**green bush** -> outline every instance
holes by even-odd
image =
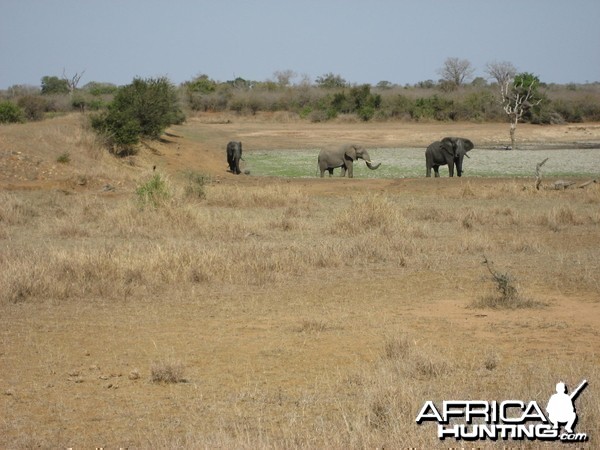
[[[411,117],[416,120],[452,120],[455,118],[454,103],[452,100],[441,97],[435,94],[433,96],[425,98],[420,98],[416,100],[411,111]]]
[[[91,82],[86,84],[83,89],[93,96],[109,95],[113,95],[118,91],[118,87],[110,83]]]
[[[129,85],[120,88],[105,113],[93,117],[92,126],[97,132],[103,135],[114,152],[118,154],[126,154],[131,153],[132,149],[142,138],[153,139],[158,139],[167,127],[173,124],[183,123],[185,117],[179,107],[176,90],[165,77],[156,79],[144,79],[137,78]]]
[[[9,101],[0,102],[0,123],[19,123],[24,122],[24,115],[22,110],[18,106],[13,103]]]
[[[71,157],[69,152],[65,152],[58,156],[56,161],[59,163],[63,164],[67,164],[71,161]]]
[[[172,195],[167,182],[160,174],[156,174],[146,182],[139,186],[136,190],[138,205],[142,208],[149,206],[156,208],[165,204],[170,199]]]

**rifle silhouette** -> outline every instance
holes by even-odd
[[[579,394],[587,385],[588,384],[587,380],[584,379],[580,384],[569,396],[571,400],[574,400]]]

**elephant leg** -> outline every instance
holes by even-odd
[[[332,177],[333,175],[334,168],[333,170],[333,168],[329,168],[327,169],[329,173],[329,177]]]
[[[434,173],[435,175],[433,176],[438,177],[440,176],[439,173],[439,165],[434,165],[433,167]]]
[[[344,166],[341,166],[341,172],[340,177],[345,177],[346,173],[346,166],[342,165]]]
[[[431,167],[429,166],[427,166],[426,171],[426,177],[431,177]]]
[[[449,172],[449,177],[453,177],[454,175],[454,166],[453,164],[449,164],[448,166]]]
[[[347,166],[348,178],[353,178],[353,164],[351,163],[350,162]]]

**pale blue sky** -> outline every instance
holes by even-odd
[[[475,76],[484,76],[485,64],[492,61],[510,61],[521,71],[532,72],[548,83],[600,81],[600,0],[305,0],[196,0],[0,0],[0,90],[16,84],[39,85],[44,75],[62,76],[63,70],[69,75],[85,70],[80,86],[92,81],[126,84],[136,77],[168,76],[176,85],[203,73],[220,82],[238,77],[261,81],[272,79],[274,71],[291,70],[312,79],[330,72],[341,76],[349,82],[375,84],[382,80],[403,84],[439,78],[438,70],[449,56],[468,59],[476,70]]]

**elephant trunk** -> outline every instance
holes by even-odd
[[[374,166],[370,160],[367,160],[365,161],[368,168],[372,170],[376,170],[381,164],[382,163],[379,163],[375,165]]]

